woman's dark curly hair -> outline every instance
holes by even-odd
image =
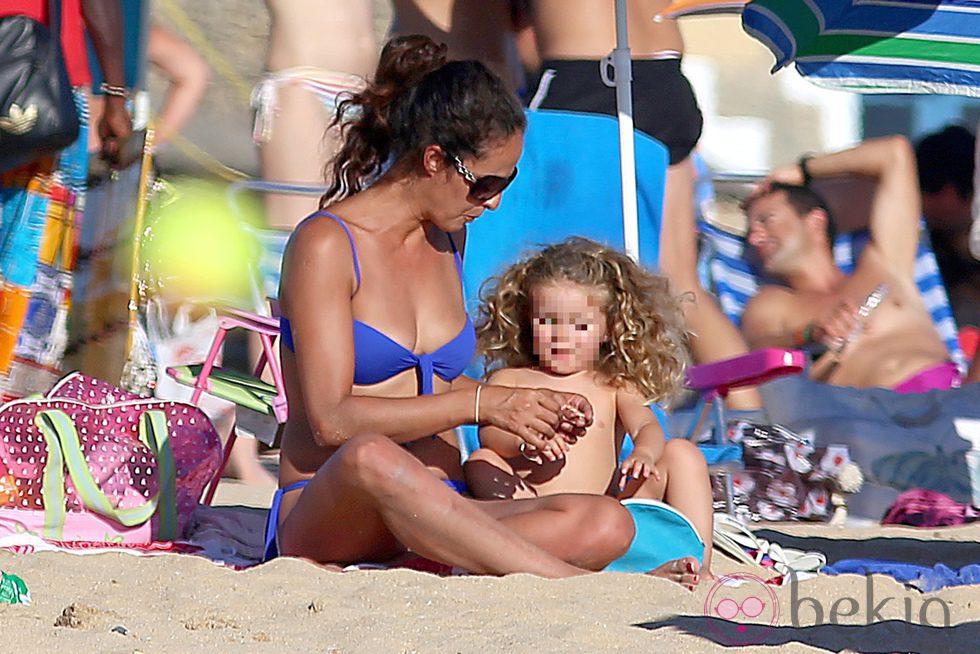
[[[428,145],[439,145],[447,153],[463,158],[482,155],[488,147],[525,128],[526,120],[520,103],[499,77],[478,61],[446,61],[446,46],[420,34],[393,38],[384,47],[374,77],[363,91],[351,95],[339,103],[331,128],[340,125],[343,146],[326,168],[329,186],[321,201],[321,207],[363,190],[387,165],[421,153]]]
[[[670,399],[679,390],[689,358],[687,332],[678,296],[671,294],[667,278],[648,272],[623,253],[585,238],[573,237],[562,242],[548,246],[525,257],[483,285],[477,325],[478,349],[484,358],[488,373],[502,367],[526,367],[538,364],[533,352],[531,316],[531,292],[539,285],[560,282],[570,282],[597,290],[607,322],[607,342],[601,349],[597,369],[616,387],[633,386],[651,402]]]

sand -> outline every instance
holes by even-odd
[[[188,652],[458,652],[480,654],[491,652],[712,652],[738,645],[740,651],[831,652],[972,652],[980,648],[980,586],[950,588],[926,595],[880,575],[870,578],[874,606],[891,597],[875,616],[867,599],[869,577],[826,575],[774,590],[775,603],[767,590],[750,581],[738,589],[704,584],[694,592],[642,575],[604,573],[552,582],[524,574],[504,578],[443,577],[407,570],[330,572],[301,560],[283,559],[238,572],[189,554],[139,557],[117,553],[82,556],[62,553],[12,554],[0,551],[0,569],[23,577],[33,597],[32,606],[0,606],[1,652],[105,652],[118,654]],[[955,567],[980,560],[980,525],[933,530],[902,528],[843,528],[820,525],[793,525],[762,533],[791,546],[823,549],[830,559],[876,556],[930,564],[942,560]],[[267,506],[269,492],[225,481],[215,502],[232,512]],[[764,599],[765,609],[754,621],[730,622],[704,615],[728,595],[741,605],[750,594]],[[718,556],[716,573],[760,573]],[[818,601],[824,614],[818,622],[813,608]],[[949,627],[945,625],[944,605],[948,609]]]

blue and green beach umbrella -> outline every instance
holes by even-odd
[[[753,0],[744,6],[742,18],[744,30],[770,48],[776,58],[774,72],[794,62],[802,76],[821,86],[864,93],[939,93],[980,97],[980,0]]]

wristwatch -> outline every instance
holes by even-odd
[[[805,154],[798,159],[798,166],[801,172],[803,180],[802,186],[809,186],[812,180],[812,177],[808,168],[808,162],[813,156],[809,154]]]

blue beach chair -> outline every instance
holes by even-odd
[[[465,292],[471,307],[475,306],[480,284],[512,263],[520,254],[541,245],[560,241],[575,234],[622,249],[624,239],[617,121],[607,116],[546,110],[527,111],[528,124],[523,155],[518,164],[520,173],[506,192],[499,208],[486,214],[468,227],[468,244],[464,259]],[[654,269],[659,261],[659,238],[667,164],[667,148],[649,136],[636,131],[635,139],[638,198],[640,262]]]
[[[481,286],[490,277],[501,272],[522,254],[543,245],[558,242],[572,235],[582,236],[621,249],[624,239],[617,121],[607,116],[547,110],[527,111],[528,123],[523,154],[518,164],[520,173],[505,193],[499,208],[487,213],[468,227],[463,269],[465,295],[469,312],[475,316]],[[656,269],[659,257],[659,237],[668,157],[666,148],[653,138],[637,131],[635,141],[637,177],[640,262]],[[475,428],[464,428],[460,440],[464,459],[479,446]],[[479,379],[484,371],[479,362],[474,362],[466,372]]]
[[[468,227],[468,244],[464,258],[464,289],[471,314],[478,304],[479,289],[486,279],[512,264],[523,252],[577,234],[621,249],[623,243],[622,204],[617,121],[610,117],[590,114],[545,110],[527,111],[528,121],[524,153],[518,164],[520,172],[498,209],[488,213]],[[640,262],[651,270],[659,267],[659,239],[668,159],[665,146],[645,134],[635,132]],[[763,379],[798,371],[802,365],[798,354],[780,350],[769,350],[706,366],[695,366],[688,378],[690,388],[709,398],[726,396],[728,391]],[[462,430],[461,445],[464,458],[478,446],[475,428]],[[716,432],[724,423],[723,402],[714,402]],[[725,456],[724,450],[706,452],[710,463]],[[477,378],[484,372],[477,361],[467,371]],[[665,430],[669,432],[663,412],[653,407]]]

